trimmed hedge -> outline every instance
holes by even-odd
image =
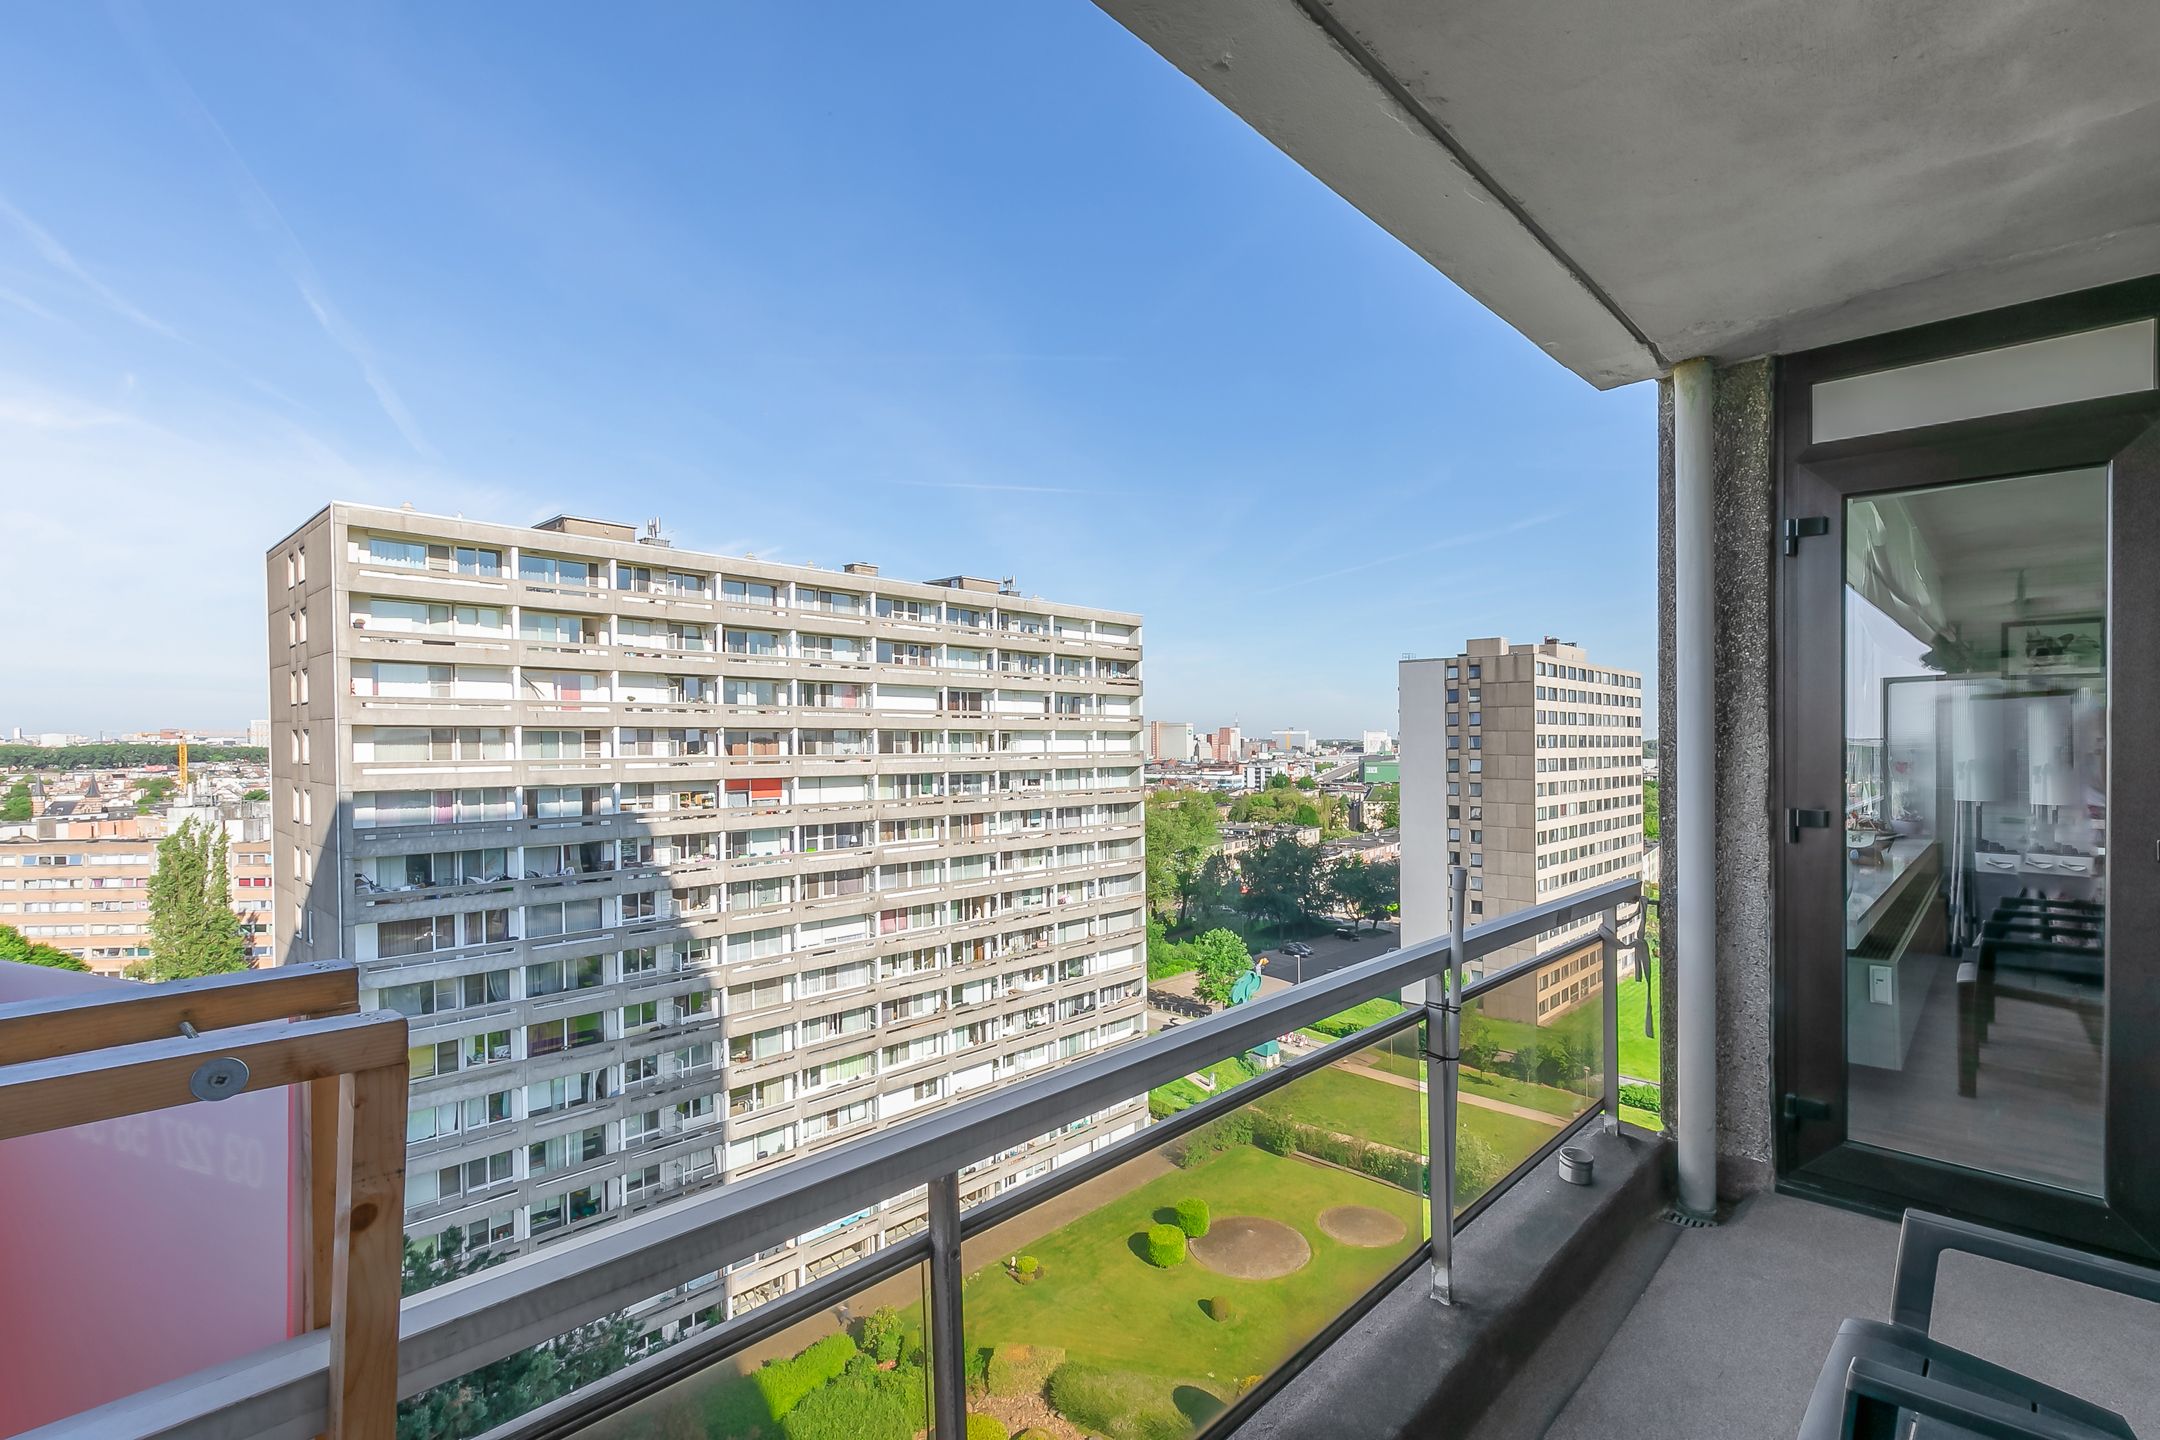
[[[752,1375],[753,1382],[764,1397],[773,1416],[782,1419],[813,1391],[839,1377],[859,1351],[853,1339],[844,1333],[835,1333],[814,1342],[790,1360],[771,1360]]]
[[[716,1387],[706,1405],[709,1431],[721,1435],[771,1433],[772,1423],[783,1420],[808,1397],[841,1376],[859,1352],[853,1340],[844,1333],[825,1336],[792,1357],[774,1359],[738,1381]]]
[[[1200,1128],[1180,1142],[1170,1156],[1174,1164],[1187,1168],[1237,1144],[1249,1144],[1281,1156],[1300,1153],[1362,1173],[1411,1193],[1424,1194],[1427,1167],[1418,1158],[1401,1151],[1338,1135],[1318,1127],[1292,1121],[1265,1111],[1253,1110],[1233,1114]],[[1464,1174],[1459,1160],[1458,1179]]]
[[[1145,1234],[1145,1248],[1148,1261],[1159,1268],[1169,1268],[1182,1262],[1186,1259],[1187,1237],[1183,1230],[1173,1224],[1158,1224],[1150,1227]]]
[[[1066,1362],[1067,1354],[1062,1347],[1005,1343],[992,1349],[986,1369],[985,1387],[990,1395],[1000,1397],[1041,1394],[1051,1374]]]
[[[965,1440],[1009,1440],[1009,1431],[1003,1423],[994,1417],[986,1414],[971,1412],[966,1417]]]
[[[927,1388],[923,1371],[907,1364],[886,1372],[876,1369],[865,1356],[863,1363],[803,1398],[782,1420],[778,1431],[783,1440],[912,1440],[928,1423]]]
[[[1208,1233],[1211,1222],[1210,1210],[1206,1201],[1196,1197],[1188,1197],[1177,1202],[1175,1207],[1176,1225],[1190,1238],[1202,1238]]]
[[[1620,1087],[1620,1098],[1623,1104],[1654,1114],[1662,1114],[1662,1090],[1660,1086],[1627,1082]]]
[[[1229,1296],[1214,1296],[1204,1302],[1209,1317],[1218,1322],[1228,1322],[1238,1318],[1241,1311],[1235,1299]]]
[[[1053,1409],[1080,1428],[1119,1440],[1186,1440],[1194,1426],[1166,1399],[1164,1381],[1159,1377],[1068,1362],[1051,1376],[1047,1393]]]

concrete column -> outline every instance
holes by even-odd
[[[1715,582],[1714,578],[1713,367],[1707,359],[1693,359],[1673,370],[1675,482],[1674,540],[1676,712],[1674,716],[1678,911],[1672,947],[1677,966],[1677,1090],[1680,1205],[1686,1212],[1714,1215],[1718,1195],[1715,760]]]

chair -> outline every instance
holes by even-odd
[[[1820,1373],[1799,1432],[1800,1440],[2124,1440],[2136,1440],[2123,1416],[1944,1344],[1928,1335],[1940,1257],[1945,1251],[1959,1251],[2160,1303],[2160,1271],[1909,1209],[1904,1215],[1894,1276],[1891,1321],[1845,1320]]]

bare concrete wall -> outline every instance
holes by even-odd
[[[1773,460],[1771,362],[1762,359],[1722,369],[1716,376],[1713,420],[1716,497],[1715,747],[1716,751],[1718,1040],[1720,1191],[1728,1195],[1766,1188],[1773,1179],[1772,1031],[1771,748]],[[1659,382],[1659,712],[1661,863],[1665,916],[1677,915],[1676,765],[1680,744],[1674,733],[1673,409],[1670,381]],[[1674,1015],[1675,964],[1667,963],[1659,977],[1661,1020]],[[1674,1026],[1660,1024],[1661,1064],[1668,1080],[1674,1073]],[[1667,925],[1664,954],[1685,965]]]

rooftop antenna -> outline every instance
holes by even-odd
[[[672,544],[665,534],[663,520],[659,517],[650,517],[645,521],[644,533],[641,539],[642,543],[655,546],[668,546]]]

